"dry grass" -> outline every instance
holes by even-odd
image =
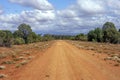
[[[102,43],[92,42],[88,42],[74,41],[69,41],[67,42],[71,43],[81,49],[91,50],[97,53],[103,54],[107,54],[109,56],[103,59],[106,61],[107,60],[112,60],[117,62],[120,63],[120,44],[116,44]]]
[[[0,55],[0,59],[6,58],[7,56],[7,54],[5,53],[1,53]]]
[[[102,53],[115,54],[120,54],[120,44],[113,44],[105,43],[101,43],[87,42],[75,41],[71,41],[69,42],[75,45],[79,48],[84,49],[96,51]]]
[[[7,66],[0,66],[0,70],[4,70],[6,67]]]
[[[0,73],[4,72],[3,73],[5,74],[1,74],[0,75],[0,79],[8,77],[5,75],[3,75],[6,74],[8,75],[13,72],[10,71],[13,71],[20,67],[23,67],[21,66],[28,64],[31,60],[35,59],[33,58],[38,56],[36,55],[42,55],[38,53],[40,53],[50,47],[53,42],[54,41],[49,41],[51,42],[43,42],[35,43],[24,45],[15,45],[10,48],[0,47],[0,71],[1,69]],[[3,65],[5,66],[2,66]]]
[[[26,60],[23,60],[23,61],[17,64],[16,67],[17,68],[18,68],[28,63],[30,61]]]
[[[6,78],[8,76],[4,74],[0,74],[0,78]]]
[[[0,64],[15,64],[15,62],[13,61],[4,61]]]

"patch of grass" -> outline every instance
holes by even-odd
[[[30,56],[29,55],[28,60],[30,60],[34,57],[32,56]]]
[[[19,61],[21,59],[17,58],[14,58],[13,61]]]
[[[98,53],[102,53],[102,51],[97,51]]]
[[[4,61],[0,64],[15,64],[15,62],[13,61]]]
[[[15,61],[19,61],[21,59],[17,58],[12,59]]]
[[[0,66],[0,70],[3,70],[7,67],[4,66]]]
[[[4,74],[0,74],[0,78],[6,78],[8,76]]]
[[[18,68],[22,66],[21,64],[18,64],[14,67]]]
[[[11,56],[12,58],[16,58],[17,56],[17,54],[12,54]]]
[[[120,63],[120,59],[116,61],[118,62],[119,63]]]
[[[26,60],[23,61],[19,64],[24,65],[28,63],[28,61]]]
[[[22,66],[23,65],[27,64],[28,62],[29,61],[25,60],[16,65],[16,68],[18,68]]]
[[[2,52],[0,55],[0,59],[1,59],[5,58],[9,56],[13,58],[16,57],[17,54],[13,51],[5,51],[7,52]]]
[[[30,55],[32,53],[28,52],[24,52],[23,54]]]
[[[113,57],[117,56],[118,58],[119,54],[112,54],[111,57]]]
[[[21,56],[18,58],[21,60],[25,59],[25,57]]]
[[[72,43],[73,45],[75,45],[75,46],[84,46],[85,48],[83,48],[88,50],[93,50],[93,51],[102,51],[102,53],[110,53],[110,54],[115,54],[117,52],[118,54],[120,54],[120,49],[119,49],[120,45],[116,45],[116,44],[108,44],[108,43],[93,43],[93,42],[83,42],[83,41],[68,41],[69,43]],[[101,53],[101,52],[100,53]]]
[[[1,53],[0,55],[0,59],[6,58],[8,56],[4,53]]]

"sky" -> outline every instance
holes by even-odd
[[[88,33],[89,31],[94,29],[98,27],[102,28],[103,24],[106,22],[113,22],[118,30],[120,27],[120,0],[28,0],[0,0],[0,30],[8,30],[15,31],[20,24],[24,23],[29,24],[34,32],[41,34],[61,34],[72,35],[82,33]]]

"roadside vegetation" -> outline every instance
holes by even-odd
[[[99,42],[110,43],[119,44],[120,42],[120,28],[118,31],[116,28],[114,24],[115,23],[110,22],[106,22],[103,26],[101,30],[101,28],[97,28],[88,32],[88,34],[81,33],[77,35],[74,36],[73,34],[73,36],[69,35],[60,35],[44,34],[43,36],[40,34],[36,34],[36,33],[32,31],[31,26],[27,24],[23,24],[25,23],[19,25],[18,28],[18,30],[17,30],[13,32],[12,32],[8,30],[0,30],[0,46],[7,47],[11,47],[11,45],[29,44],[30,43],[40,42],[42,41],[57,40],[61,39],[64,40],[71,40],[86,41]]]
[[[104,43],[91,42],[79,41],[67,41],[67,42],[72,44],[76,46],[78,48],[84,50],[89,50],[91,55],[95,56],[95,54],[98,58],[98,56],[102,56],[102,58],[101,59],[108,62],[110,64],[112,64],[113,61],[114,66],[119,66],[120,64],[120,44],[116,44]]]
[[[21,45],[13,45],[11,48],[3,47],[0,48],[0,80],[2,79],[5,80],[2,78],[9,78],[9,76],[10,76],[12,75],[10,74],[15,72],[15,70],[20,69],[24,66],[26,65],[38,56],[42,56],[43,55],[42,53],[48,48],[52,45],[53,41],[43,41],[45,42],[30,43],[32,44],[23,45],[25,44]]]
[[[78,35],[76,35],[73,39],[73,40],[86,41],[96,42],[107,43],[120,44],[120,28],[118,31],[116,28],[114,24],[115,23],[110,22],[106,22],[103,26],[102,28],[97,28],[88,32],[88,34],[84,34],[82,33]]]
[[[101,42],[110,43],[114,43],[115,44],[120,43],[120,31],[117,30],[114,24],[115,23],[110,22],[106,22],[103,26],[102,29],[98,28],[94,29],[96,30],[91,30],[88,34],[88,41]]]
[[[87,34],[81,33],[74,36],[66,35],[50,35],[54,38],[52,39],[59,39],[68,40],[83,41],[96,42],[105,43],[120,44],[120,29],[118,30],[115,25],[114,23],[110,22],[105,22],[107,23],[103,24],[102,28],[95,28],[94,30],[90,30]]]
[[[26,44],[38,42],[47,41],[52,40],[52,37],[50,35],[46,34],[42,36],[39,34],[35,34],[37,33],[33,32],[30,25],[26,24],[22,23],[24,24],[20,24],[18,27],[18,30],[17,30],[12,33],[11,31],[7,30],[0,30],[0,46],[3,47],[11,47],[11,45],[15,45]]]
[[[105,43],[120,44],[120,29],[118,30],[115,25],[114,23],[110,22],[105,22],[107,23],[103,24],[102,28],[95,28],[94,30],[90,30],[87,34],[82,33],[75,35],[55,35],[47,34],[47,39],[46,36],[44,40],[48,39],[51,40],[73,40],[77,41],[75,40],[79,41],[83,41],[96,42]]]
[[[96,52],[94,53],[98,53],[102,54],[102,53],[106,55],[103,60],[108,61],[112,61],[117,63],[113,66],[119,66],[120,64],[120,28],[118,31],[116,28],[114,24],[115,23],[110,22],[106,22],[103,26],[102,28],[97,28],[88,32],[88,34],[84,35],[86,34],[81,34],[77,35],[72,39],[74,40],[69,42],[81,49],[90,50]],[[91,54],[94,55],[96,54]]]

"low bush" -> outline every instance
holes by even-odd
[[[25,42],[23,38],[15,38],[14,40],[14,44],[18,45],[23,44],[25,44]]]

